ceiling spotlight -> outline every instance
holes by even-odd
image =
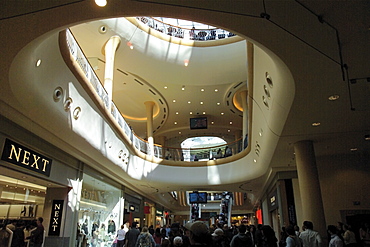
[[[331,97],[330,95],[328,99],[331,101],[335,101],[335,100],[339,99],[339,95],[331,95]]]
[[[230,125],[234,124],[232,123],[234,122],[230,121]]]
[[[213,125],[214,123],[212,120],[211,124]]]
[[[174,113],[178,115],[180,113],[178,112]]]
[[[217,105],[220,105],[219,101],[218,103],[217,101]]]
[[[38,59],[36,63],[36,67],[39,67],[41,64],[41,59]]]
[[[129,48],[132,49],[133,49],[133,45],[130,41],[126,43]]]
[[[200,103],[201,104],[203,104],[202,100]]]
[[[185,86],[182,86],[182,91],[184,91],[185,90]]]
[[[107,0],[95,0],[96,5],[100,7],[105,7],[107,3]]]
[[[203,92],[204,90],[202,87],[201,91]]]
[[[203,115],[207,113],[205,112],[204,110]]]
[[[175,101],[177,100],[173,99],[173,103],[177,102]]]
[[[188,104],[192,103],[190,102],[192,101],[188,101]]]
[[[223,111],[222,113],[221,111],[221,115],[224,115]]]
[[[194,113],[190,112],[190,116],[191,115]]]
[[[218,92],[218,89],[215,89],[215,92]]]
[[[167,89],[169,87],[165,86],[164,85],[164,89]]]

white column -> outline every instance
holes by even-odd
[[[147,137],[149,145],[150,151],[151,152],[147,154],[153,155],[154,153],[153,151],[154,149],[153,129],[153,111],[155,103],[151,101],[146,101],[144,103],[146,107],[147,125]]]
[[[105,45],[104,49],[105,53],[105,72],[104,83],[104,87],[108,95],[108,108],[111,112],[111,106],[113,90],[113,82],[114,66],[114,62],[116,51],[119,45],[121,40],[119,36],[112,36]]]
[[[316,159],[315,155],[314,148],[312,141],[301,141],[294,144],[294,148],[296,160],[298,178],[302,207],[303,221],[309,221],[313,222],[314,229],[320,233],[321,237],[326,238],[326,225],[321,192],[320,183],[316,163]]]

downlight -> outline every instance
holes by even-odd
[[[69,99],[68,97],[64,103],[64,107],[65,111],[69,111],[73,102],[72,98],[69,97]]]
[[[267,84],[272,88],[273,86],[273,82],[271,77],[267,71],[265,75]]]
[[[61,87],[57,87],[54,91],[53,98],[55,102],[58,102],[63,96],[63,89]]]
[[[104,34],[107,32],[107,27],[104,25],[103,25],[99,27],[99,33]]]

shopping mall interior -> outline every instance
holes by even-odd
[[[2,223],[10,219],[30,221],[43,216],[46,233],[45,246],[76,246],[76,228],[82,229],[91,242],[95,239],[109,244],[115,232],[124,221],[159,227],[176,222],[182,224],[199,218],[209,224],[221,222],[228,224],[270,224],[278,235],[281,227],[291,224],[301,225],[304,220],[313,221],[316,229],[325,236],[327,225],[342,222],[350,224],[356,229],[370,220],[370,202],[368,190],[370,186],[370,1],[250,0],[246,1],[108,0],[101,6],[93,0],[14,1],[1,0],[0,24],[2,37],[0,68],[0,138],[1,142],[0,179],[0,219]]]

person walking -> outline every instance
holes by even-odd
[[[313,223],[309,221],[304,221],[303,224],[303,228],[302,226],[303,231],[301,233],[299,237],[301,239],[303,247],[322,247],[322,239],[319,233],[313,230]]]

